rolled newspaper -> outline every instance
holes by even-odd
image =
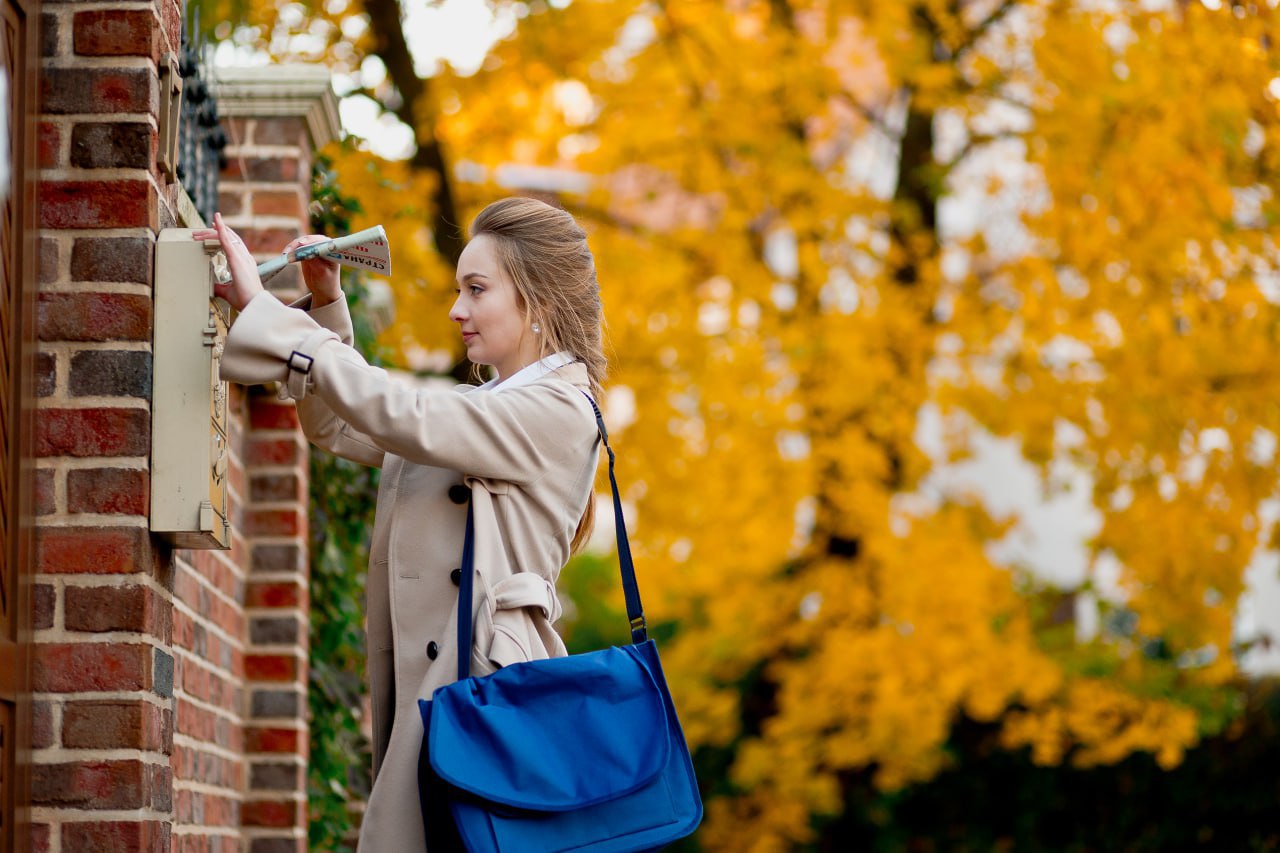
[[[291,252],[281,254],[259,265],[258,271],[264,283],[285,268],[288,264],[319,256],[332,260],[342,265],[390,276],[391,266],[388,241],[383,226],[379,225],[350,234],[300,247]]]

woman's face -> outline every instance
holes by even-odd
[[[500,379],[505,379],[538,359],[539,349],[537,337],[526,324],[524,313],[519,306],[516,288],[505,272],[499,260],[494,239],[490,235],[482,234],[474,238],[462,251],[457,268],[458,296],[449,314],[451,320],[459,324],[468,358],[474,363],[494,366]]]

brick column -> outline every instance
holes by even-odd
[[[161,228],[200,224],[186,195],[157,168],[162,57],[179,51],[182,6],[178,0],[100,0],[90,3],[45,3],[42,8],[42,89],[38,115],[39,265],[35,494],[36,508],[32,625],[31,840],[35,851],[293,851],[305,849],[306,455],[290,408],[234,387],[231,395],[229,493],[233,531],[229,551],[177,551],[149,531],[153,339],[152,284],[156,235]],[[308,101],[292,90],[263,121],[262,152],[241,178],[243,204],[237,224],[297,233],[306,221],[310,151],[337,132],[336,109],[326,74],[269,69],[275,83],[303,76],[312,86]],[[253,219],[253,194],[260,188],[283,194],[262,197],[264,220]],[[239,122],[250,138],[258,132],[255,118]]]
[[[32,660],[31,840],[35,850],[168,850],[173,812],[170,754],[173,735],[172,562],[148,533],[153,241],[162,220],[172,220],[173,191],[154,167],[158,56],[177,47],[179,11],[174,2],[43,4],[41,100],[37,108],[40,281],[37,315],[38,383],[36,487],[37,503]]]
[[[248,701],[245,742],[248,783],[241,820],[253,853],[280,853],[306,850],[307,672],[308,648],[307,472],[308,454],[293,404],[280,402],[270,390],[254,389],[248,397],[248,430],[243,452],[248,493],[239,524],[250,549],[250,571],[246,595],[248,638],[245,651],[245,672]],[[287,242],[308,229],[312,152],[338,135],[336,104],[325,69],[278,67],[221,71],[216,92],[230,143],[220,189],[219,208],[261,260],[278,253]],[[296,297],[300,283],[292,266],[267,283],[286,302]]]

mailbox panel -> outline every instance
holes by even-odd
[[[153,363],[151,529],[181,548],[230,549],[227,485],[229,454],[227,383],[219,380],[219,365],[229,321],[229,306],[212,294],[216,270],[226,266],[217,241],[195,242],[190,229],[163,229],[156,244]]]

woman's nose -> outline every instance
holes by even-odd
[[[460,296],[452,305],[449,312],[449,317],[451,321],[459,323],[463,322],[465,319],[465,312],[460,305],[461,301]]]

